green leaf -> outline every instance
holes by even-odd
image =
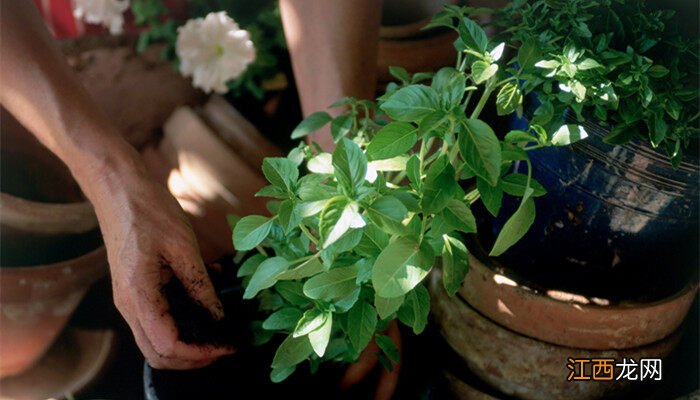
[[[467,119],[462,121],[460,125],[462,128],[458,140],[459,147],[462,157],[466,163],[476,174],[486,180],[492,186],[496,186],[500,173],[502,160],[500,142],[489,125],[482,121],[477,119]]]
[[[309,341],[308,336],[296,337],[289,335],[281,344],[276,353],[273,359],[272,368],[277,369],[289,368],[294,366],[307,359],[312,354],[313,349]]]
[[[561,63],[555,60],[541,60],[535,64],[535,67],[546,69],[555,69],[561,65]]]
[[[659,78],[663,77],[669,73],[669,69],[661,65],[657,64],[652,66],[647,70],[647,73],[651,76],[655,78]]]
[[[350,342],[357,353],[361,353],[367,346],[374,335],[377,323],[377,313],[372,305],[365,301],[362,301],[355,304],[348,314],[348,321],[347,332]]]
[[[398,90],[393,94],[379,107],[388,115],[395,120],[413,122],[417,122],[432,112],[439,108],[437,99],[437,95],[433,89],[427,86],[421,85],[411,85]]]
[[[391,339],[387,336],[383,335],[375,335],[375,341],[378,346],[389,359],[395,363],[398,363],[400,359],[400,353],[398,349]]]
[[[406,69],[401,67],[395,66],[390,66],[389,69],[389,73],[394,77],[400,81],[405,84],[410,82],[410,78],[409,74]]]
[[[389,243],[389,236],[379,228],[372,224],[369,224],[363,230],[363,234],[361,239],[355,250],[355,252],[363,256],[373,258],[377,257],[381,252]]]
[[[442,212],[442,216],[447,224],[454,229],[466,233],[475,233],[477,229],[475,218],[470,209],[464,202],[456,199],[450,199],[446,207]]]
[[[332,163],[332,155],[328,153],[320,153],[314,157],[309,160],[307,164],[307,169],[311,172],[318,174],[332,174],[335,172]],[[308,190],[311,188],[302,186],[300,189],[300,197],[302,193],[301,190],[303,189]]]
[[[272,257],[262,262],[252,276],[250,281],[247,286],[243,296],[244,299],[251,299],[261,290],[272,287],[277,281],[277,276],[287,269],[290,263],[285,259],[281,257]]]
[[[269,157],[264,159],[262,169],[265,176],[268,181],[275,186],[285,189],[292,193],[299,177],[299,172],[297,166],[290,160],[286,158],[278,157],[275,158]]]
[[[332,329],[333,319],[333,313],[328,310],[325,314],[324,322],[318,329],[311,331],[308,335],[309,341],[314,351],[319,357],[323,357],[329,342]]]
[[[333,120],[331,124],[331,133],[333,140],[337,143],[340,139],[344,137],[350,132],[352,128],[353,120],[350,115],[340,115]]]
[[[373,160],[381,160],[403,155],[414,146],[417,140],[416,129],[413,125],[405,122],[391,122],[378,131],[376,135],[371,141],[368,146],[366,152],[368,159]]]
[[[397,315],[400,321],[404,324],[413,328],[413,332],[416,334],[420,334],[425,328],[427,324],[430,307],[430,297],[427,289],[422,285],[418,285],[416,288],[408,293],[403,304],[399,309]]]
[[[350,310],[356,303],[359,297],[361,291],[361,287],[357,286],[352,293],[342,298],[334,303],[335,311],[337,313],[344,313]],[[359,276],[359,272],[356,278],[356,284]]]
[[[420,161],[417,155],[413,154],[408,160],[406,164],[406,168],[407,176],[409,180],[414,186],[419,187],[421,182],[420,169]]]
[[[554,134],[551,140],[552,144],[559,146],[563,146],[572,144],[580,140],[584,139],[589,136],[586,131],[582,126],[574,124],[569,124],[565,125],[562,125]]]
[[[523,96],[518,82],[512,81],[502,86],[497,95],[496,103],[497,107],[497,114],[501,116],[510,114],[518,110],[522,110],[522,104]]]
[[[466,78],[463,73],[458,71],[454,68],[450,67],[443,67],[434,75],[431,87],[441,96],[443,103],[447,106],[451,106],[460,102],[464,94],[466,85]]]
[[[369,167],[373,168],[377,171],[405,171],[407,162],[409,158],[407,155],[401,155],[392,158],[381,160],[377,160],[369,162]]]
[[[319,221],[320,241],[322,248],[326,248],[341,238],[349,229],[365,227],[365,223],[359,212],[358,206],[348,198],[343,196],[337,196],[328,201],[321,212]]]
[[[237,272],[236,276],[240,278],[240,277],[249,276],[253,274],[261,263],[267,258],[261,254],[255,254],[246,260],[240,267]]]
[[[500,185],[504,192],[512,196],[516,196],[521,197],[525,194],[527,186],[527,175],[519,173],[514,173],[504,176],[502,179]],[[545,195],[547,192],[545,188],[538,182],[535,179],[531,178],[529,187],[535,191],[532,194],[533,197],[539,197]]]
[[[580,70],[586,70],[603,67],[602,66],[601,64],[600,64],[595,60],[591,58],[587,58],[577,64],[577,68]]]
[[[477,180],[477,187],[480,196],[484,205],[492,216],[497,216],[501,206],[503,194],[503,189],[499,186],[491,186],[488,182],[483,179],[479,177]]]
[[[304,294],[310,298],[327,300],[338,299],[349,295],[356,287],[355,279],[360,268],[356,265],[334,268],[326,272],[317,275],[311,278],[305,283],[303,288]]]
[[[289,198],[289,194],[283,189],[279,187],[272,185],[264,187],[255,193],[255,197],[267,197],[272,198],[285,199]]]
[[[358,273],[356,279],[356,284],[360,285],[367,282],[371,279],[372,269],[374,262],[374,260],[364,258],[357,262],[359,268]],[[378,255],[381,250],[379,250],[376,255]],[[357,253],[360,254],[359,250]],[[388,237],[387,242],[388,244]]]
[[[312,258],[289,270],[284,272],[278,276],[278,280],[292,280],[301,279],[312,276],[324,271],[324,268],[318,258]]]
[[[251,250],[261,243],[268,235],[272,226],[272,220],[266,217],[257,215],[251,215],[242,218],[236,225],[233,232],[233,242],[236,250],[241,251]]]
[[[308,135],[313,132],[318,130],[331,121],[332,117],[326,112],[320,111],[312,114],[307,117],[296,127],[292,133],[291,138],[294,139],[298,139]]]
[[[293,337],[298,337],[306,335],[322,326],[325,322],[327,317],[326,313],[321,310],[317,308],[313,308],[306,311],[296,325],[295,329],[293,333]]]
[[[285,368],[272,368],[270,375],[270,380],[274,383],[279,383],[285,380],[296,370],[296,366],[292,366]]]
[[[276,283],[274,288],[284,300],[293,305],[298,306],[306,306],[312,301],[306,297],[303,292],[303,286],[301,282],[291,281],[281,281]]]
[[[364,154],[357,144],[350,140],[343,138],[337,145],[332,157],[332,162],[336,178],[338,182],[349,194],[353,194],[363,183],[367,174],[367,161]]]
[[[460,38],[466,47],[477,52],[483,53],[486,51],[488,44],[488,39],[484,30],[473,20],[467,17],[463,17],[462,22],[458,28]]]
[[[518,55],[517,56],[518,62],[523,69],[528,69],[532,68],[537,61],[541,59],[541,53],[538,41],[534,37],[530,37],[522,44],[518,51]]]
[[[378,257],[373,268],[372,283],[377,295],[387,298],[402,296],[407,293],[422,281],[428,273],[434,260],[429,257],[418,244],[407,238],[398,238],[387,246]]]
[[[454,169],[446,156],[442,156],[432,163],[428,171],[423,186],[423,195],[420,202],[423,212],[436,214],[440,212],[454,195],[457,188]]]
[[[520,240],[527,232],[534,221],[535,217],[535,206],[534,201],[530,196],[531,188],[523,199],[519,207],[513,215],[506,222],[498,236],[489,256],[498,256],[502,254],[509,248]]]
[[[484,61],[478,60],[472,64],[471,68],[472,78],[475,84],[479,84],[486,81],[495,75],[498,70],[498,64],[490,64]]]
[[[382,196],[373,202],[367,210],[367,214],[371,221],[379,228],[390,234],[403,235],[407,233],[407,228],[401,223],[407,216],[408,211],[402,202],[392,196]]]
[[[295,203],[291,200],[285,200],[281,202],[278,212],[278,218],[279,222],[283,229],[286,234],[289,234],[292,230],[298,226],[302,219],[302,217],[297,210]]]
[[[302,316],[302,312],[296,308],[288,307],[279,310],[270,315],[263,323],[262,328],[268,330],[282,330],[291,329],[295,327]]]
[[[374,303],[380,319],[385,320],[398,310],[403,303],[406,296],[401,296],[390,298],[386,298],[379,296],[375,294]]]
[[[441,126],[448,120],[446,111],[441,110],[437,110],[437,111],[430,113],[419,122],[418,133],[419,136],[424,138],[432,136],[439,137],[444,137],[444,132],[447,130]]]
[[[506,143],[537,143],[537,138],[525,131],[521,130],[514,130],[507,133],[504,139]]]
[[[445,290],[450,296],[454,296],[461,286],[464,279],[469,270],[469,264],[468,251],[464,243],[457,239],[450,236],[445,236],[444,246],[442,251],[443,283]]]

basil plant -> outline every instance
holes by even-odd
[[[468,251],[459,235],[474,233],[478,229],[470,207],[479,198],[493,215],[497,214],[504,194],[521,198],[519,207],[508,220],[490,252],[492,256],[503,253],[526,233],[535,216],[534,198],[545,194],[545,189],[528,174],[510,173],[513,161],[529,164],[527,150],[544,146],[567,144],[581,137],[578,126],[564,126],[551,136],[535,125],[528,131],[510,131],[501,140],[479,115],[494,93],[499,110],[518,111],[523,100],[518,81],[499,64],[506,44],[490,42],[480,25],[465,17],[461,8],[449,7],[432,23],[450,26],[459,32],[457,66],[444,68],[433,74],[410,74],[398,67],[390,70],[397,79],[376,102],[343,98],[330,107],[344,106],[348,111],[333,119],[326,111],[310,115],[293,131],[292,138],[301,138],[329,123],[336,146],[332,153],[324,153],[318,146],[301,144],[285,158],[267,158],[261,167],[270,185],[262,189],[257,196],[276,199],[268,204],[273,217],[253,215],[239,219],[232,236],[237,251],[256,251],[241,266],[237,275],[244,277],[245,299],[259,298],[261,307],[271,314],[260,325],[260,341],[268,340],[274,333],[285,336],[272,361],[271,380],[280,381],[292,374],[299,364],[309,360],[313,371],[326,360],[353,362],[374,338],[381,351],[380,360],[389,369],[398,359],[398,352],[389,338],[380,333],[395,318],[418,334],[426,327],[430,306],[429,292],[421,283],[435,265],[441,265],[445,289],[454,296],[468,270]]]

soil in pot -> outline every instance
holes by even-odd
[[[156,370],[145,364],[144,369],[144,388],[147,400],[249,398],[267,398],[346,399],[369,398],[375,383],[369,380],[358,387],[346,392],[339,390],[339,383],[344,371],[344,365],[323,365],[314,375],[310,372],[308,363],[301,364],[293,375],[282,383],[275,384],[270,381],[270,363],[283,337],[275,337],[267,344],[260,346],[253,345],[252,321],[262,321],[266,316],[259,312],[257,302],[242,299],[243,291],[240,280],[234,277],[238,268],[229,257],[209,270],[212,281],[222,302],[226,317],[220,321],[215,321],[208,311],[189,298],[181,284],[173,279],[163,288],[170,304],[171,311],[180,332],[180,339],[186,343],[232,345],[237,349],[237,353],[222,358],[206,368],[186,371]]]

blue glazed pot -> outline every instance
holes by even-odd
[[[589,122],[582,124],[590,136],[570,147],[550,147],[530,152],[534,177],[548,189],[548,195],[536,199],[537,216],[534,224],[525,237],[502,257],[504,262],[526,275],[535,275],[542,284],[572,290],[584,290],[603,296],[629,298],[664,296],[683,286],[698,268],[699,166],[696,158],[687,156],[685,161],[677,170],[672,167],[667,156],[656,151],[646,144],[632,143],[621,146],[610,146],[601,140],[608,132],[598,125]],[[497,232],[517,206],[517,199],[504,199],[504,207],[494,225]],[[526,173],[525,164],[515,167]]]

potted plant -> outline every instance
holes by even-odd
[[[530,160],[519,162],[521,168],[526,166],[549,193],[537,200],[538,215],[527,221],[534,224],[522,240],[506,253],[491,249],[490,256],[502,256],[500,265],[480,248],[489,246],[488,221],[477,242],[471,243],[471,270],[459,292],[466,303],[445,297],[436,285],[432,285],[437,317],[445,337],[477,375],[505,393],[527,398],[558,397],[570,393],[556,360],[533,375],[524,372],[523,357],[503,365],[504,354],[513,355],[513,341],[519,341],[519,348],[541,362],[555,353],[594,358],[603,353],[615,357],[661,357],[668,355],[678,341],[678,329],[696,295],[698,201],[697,126],[697,73],[694,69],[693,45],[666,29],[671,12],[655,10],[638,1],[586,2],[517,1],[492,17],[506,31],[502,37],[516,51],[507,71],[514,79],[500,91],[496,104],[499,114],[511,114],[510,101],[525,109],[525,127],[509,133],[523,142]],[[522,206],[505,196],[492,204],[482,192],[483,205],[497,218],[494,230],[509,229],[508,211]],[[534,137],[548,137],[566,127],[585,139],[565,148],[543,147]],[[596,397],[630,389],[623,386],[578,385],[575,389],[581,397]],[[462,25],[457,10],[445,12],[445,17]],[[503,326],[519,334],[509,338]]]
[[[541,149],[530,153],[537,178],[550,192],[540,203],[540,213],[530,233],[504,258],[509,262],[517,262],[520,270],[545,270],[555,276],[559,270],[585,286],[598,286],[598,295],[638,296],[642,292],[647,298],[668,296],[685,285],[696,268],[698,249],[698,200],[700,193],[698,182],[698,104],[697,39],[687,39],[677,31],[678,21],[671,19],[674,11],[655,8],[643,1],[563,2],[535,1],[517,1],[492,16],[510,42],[520,44],[510,72],[518,78],[516,90],[523,94],[531,130],[542,128],[549,133],[566,123],[578,124],[590,137],[567,149]],[[532,248],[546,248],[550,250],[524,258],[524,252]],[[672,273],[659,274],[659,265],[675,264]]]
[[[262,324],[262,329],[286,336],[272,362],[271,379],[281,381],[295,371],[297,365],[309,359],[312,370],[325,360],[354,361],[373,338],[384,352],[379,358],[387,367],[398,361],[398,352],[390,340],[380,332],[396,317],[418,334],[426,327],[431,296],[421,282],[441,258],[445,288],[454,295],[468,270],[467,249],[459,235],[477,232],[477,224],[469,205],[481,197],[486,201],[495,201],[495,188],[502,187],[522,201],[494,243],[493,252],[502,253],[524,234],[534,214],[534,197],[544,195],[544,189],[528,173],[507,173],[515,160],[527,160],[527,149],[515,145],[528,133],[513,132],[500,141],[490,126],[479,118],[489,98],[516,79],[498,75],[505,44],[490,44],[483,30],[469,18],[460,19],[457,66],[440,69],[436,74],[410,74],[399,67],[391,70],[401,84],[391,84],[377,103],[345,98],[331,106],[347,106],[347,112],[335,118],[324,112],[313,113],[298,126],[291,136],[299,139],[329,123],[337,146],[333,153],[323,153],[318,146],[301,144],[285,158],[267,158],[262,169],[270,184],[257,195],[276,199],[268,204],[273,217],[255,215],[243,217],[236,225],[232,236],[237,251],[257,251],[241,267],[238,274],[244,278],[245,298],[260,297],[274,311]],[[567,145],[580,138],[574,128],[566,125],[551,137],[534,138],[543,146]],[[459,182],[476,177],[478,187],[465,191]],[[453,15],[442,13],[434,24],[449,23]],[[519,108],[515,97],[503,107]],[[459,7],[448,6],[448,13],[462,13]]]

